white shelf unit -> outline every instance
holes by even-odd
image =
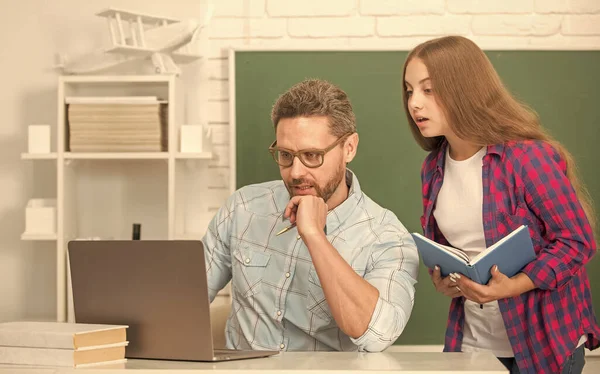
[[[142,223],[141,239],[162,239],[167,240],[201,238],[203,230],[212,216],[190,201],[204,194],[193,181],[202,179],[213,157],[212,152],[179,153],[179,129],[184,119],[184,109],[182,103],[183,85],[176,75],[125,76],[61,76],[58,80],[58,120],[56,130],[56,152],[44,155],[22,153],[21,158],[27,160],[50,160],[56,164],[57,204],[57,235],[31,236],[23,235],[22,240],[56,240],[57,321],[72,320],[70,293],[67,288],[68,280],[66,256],[68,242],[76,238],[131,239],[132,223]],[[67,106],[64,99],[69,96],[156,96],[168,104],[167,125],[168,142],[166,151],[154,152],[85,153],[68,151]]]
[[[111,153],[103,152],[78,152],[74,153],[70,152],[64,152],[64,160],[73,160],[77,159],[84,160],[90,160],[94,159],[103,160],[157,160],[161,159],[165,160],[169,158],[168,152],[109,152]]]
[[[23,233],[21,236],[21,240],[38,241],[54,241],[58,238],[56,234],[33,234]]]
[[[21,159],[26,160],[53,160],[57,159],[57,155],[56,151],[51,153],[46,154],[30,153],[22,153],[21,155]]]

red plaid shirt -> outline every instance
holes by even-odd
[[[566,175],[566,163],[549,144],[539,141],[521,141],[489,146],[483,160],[482,174],[483,190],[483,221],[486,245],[491,245],[521,225],[528,225],[538,258],[528,264],[523,270],[538,288],[517,297],[499,300],[499,305],[519,370],[523,373],[559,373],[567,357],[573,353],[581,337],[588,335],[587,349],[594,349],[600,346],[600,330],[594,314],[588,277],[584,266],[595,253],[596,247],[591,227]],[[448,244],[436,223],[433,213],[436,199],[442,186],[447,142],[439,149],[430,153],[424,162],[421,174],[424,212],[421,222],[425,236],[439,243]],[[454,298],[450,307],[444,351],[461,351],[464,316],[464,298]]]

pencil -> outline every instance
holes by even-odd
[[[280,236],[279,235],[284,233],[297,226],[295,225],[297,224],[293,224],[289,226],[284,228],[285,229],[280,230],[276,235],[276,236]]]

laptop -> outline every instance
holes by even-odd
[[[68,250],[73,296],[74,318],[76,323],[111,324],[128,325],[127,336],[129,343],[126,349],[126,358],[204,361],[219,361],[263,357],[274,355],[279,351],[247,351],[214,349],[213,342],[203,243],[198,240],[122,240],[108,240],[88,241],[77,240],[68,242]]]

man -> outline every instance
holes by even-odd
[[[279,97],[271,112],[277,140],[268,148],[280,169],[282,180],[247,186],[236,191],[214,217],[204,238],[210,299],[232,279],[232,311],[226,325],[227,348],[265,350],[295,350],[382,351],[394,342],[404,329],[412,311],[418,267],[418,254],[411,236],[393,213],[380,207],[362,192],[357,178],[346,166],[356,155],[359,138],[356,132],[355,116],[346,94],[336,86],[322,80],[306,80],[296,85]]]

